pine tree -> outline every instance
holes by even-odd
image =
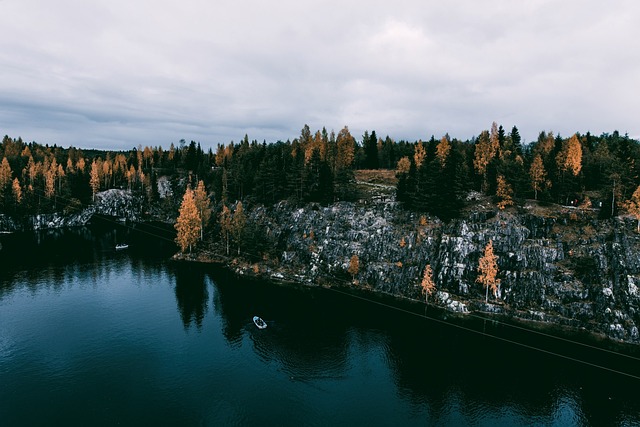
[[[227,206],[223,205],[222,209],[219,215],[219,220],[218,220],[220,227],[221,236],[224,240],[226,245],[226,255],[229,255],[230,238],[231,228],[231,212]]]
[[[433,280],[433,272],[431,268],[430,264],[427,264],[424,270],[423,277],[421,284],[422,292],[425,296],[425,303],[428,303],[428,298],[435,290],[435,283]]]
[[[188,246],[190,253],[193,246],[197,241],[200,235],[201,227],[201,219],[195,201],[194,194],[190,187],[187,187],[179,212],[179,214],[175,227],[177,231],[176,241],[180,247],[182,252],[184,252]]]
[[[233,216],[231,224],[231,232],[238,249],[238,256],[241,252],[241,247],[242,239],[246,224],[246,218],[243,207],[242,202],[238,201]]]
[[[478,269],[479,274],[476,280],[476,282],[481,284],[486,290],[486,302],[488,302],[488,292],[490,287],[495,298],[501,280],[496,278],[498,271],[497,260],[497,256],[494,254],[492,240],[489,241],[485,248],[483,257],[480,257]]]
[[[521,137],[519,133],[519,131],[516,126],[513,126],[512,130],[510,135],[512,144],[517,155],[522,155]]]

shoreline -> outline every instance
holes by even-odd
[[[605,351],[617,351],[623,356],[640,355],[640,345],[620,339],[613,338],[601,332],[590,330],[583,326],[575,326],[551,320],[539,320],[523,316],[514,315],[514,313],[528,314],[521,310],[507,309],[499,312],[478,310],[476,304],[469,300],[463,300],[469,308],[463,312],[450,310],[445,306],[408,297],[375,290],[371,286],[359,287],[352,285],[328,284],[299,280],[284,276],[276,277],[262,273],[256,273],[250,268],[240,269],[240,263],[233,264],[234,259],[219,255],[216,260],[186,257],[177,253],[169,259],[175,263],[196,264],[203,267],[212,266],[244,280],[266,283],[270,285],[291,289],[302,290],[316,289],[340,294],[346,298],[355,298],[415,315],[442,322],[454,318],[460,323],[480,321],[487,322],[512,330],[518,330],[524,334],[534,334],[538,339],[555,341]],[[436,310],[436,318],[425,316],[414,309],[423,307],[425,311]],[[505,340],[504,337],[488,334],[484,334],[494,339]],[[515,341],[513,345],[529,345]],[[464,327],[473,334],[479,332]],[[494,307],[499,304],[485,304]],[[459,327],[459,323],[453,325]]]

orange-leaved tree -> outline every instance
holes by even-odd
[[[514,205],[513,198],[513,190],[510,184],[508,183],[503,175],[498,175],[497,180],[497,186],[496,195],[500,200],[497,205],[500,210],[504,210],[508,206]]]
[[[529,175],[530,175],[532,188],[534,191],[534,198],[537,200],[538,191],[542,190],[545,185],[547,184],[546,179],[546,173],[541,156],[538,153],[535,157],[530,168]]]
[[[435,283],[433,279],[433,272],[430,264],[427,264],[424,270],[423,277],[421,284],[422,292],[425,296],[425,303],[428,303],[428,296],[432,294],[435,290]]]
[[[484,254],[480,259],[478,269],[479,274],[476,280],[479,283],[486,289],[486,294],[485,298],[488,303],[488,293],[490,287],[495,298],[496,297],[499,284],[501,279],[497,279],[498,268],[497,263],[497,256],[494,254],[492,240],[489,241],[484,250]]]
[[[183,252],[188,248],[191,253],[192,245],[196,243],[200,235],[201,224],[201,220],[195,201],[193,192],[190,187],[187,187],[179,212],[175,227],[177,231],[176,239],[175,239]]]
[[[204,183],[201,179],[198,184],[194,193],[194,197],[196,206],[201,219],[201,225],[200,240],[204,239],[203,238],[203,234],[205,226],[207,226],[211,217],[212,211],[210,205],[210,200],[208,197]]]
[[[624,203],[625,208],[627,209],[629,213],[637,219],[637,231],[640,232],[640,186],[638,186],[634,192],[631,198]]]
[[[92,190],[93,200],[94,202],[95,200],[95,196],[98,191],[99,191],[100,185],[99,167],[98,164],[95,159],[94,159],[91,166],[90,177],[90,186]]]
[[[360,266],[359,265],[359,260],[358,256],[354,254],[351,258],[349,262],[348,272],[352,277],[352,281],[355,280],[355,276],[358,274]]]

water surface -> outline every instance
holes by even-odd
[[[375,425],[503,426],[640,425],[639,380],[483,336],[384,306],[321,289],[290,289],[238,278],[212,268],[168,262],[173,244],[121,226],[118,230],[93,227],[61,232],[3,235],[0,241],[0,424],[10,426],[71,425]],[[596,355],[591,360],[614,367],[621,363],[632,370],[638,361]],[[526,342],[575,356],[587,351],[530,339]],[[266,320],[269,328],[259,331],[250,320],[256,313]],[[501,329],[500,325],[465,323],[482,331]],[[114,251],[115,241],[129,241],[129,251]]]

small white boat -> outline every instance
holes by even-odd
[[[115,247],[116,250],[120,250],[127,249],[129,247],[128,244],[117,244]]]
[[[260,329],[265,329],[267,326],[266,322],[264,320],[257,316],[254,316],[253,319],[254,324]]]

